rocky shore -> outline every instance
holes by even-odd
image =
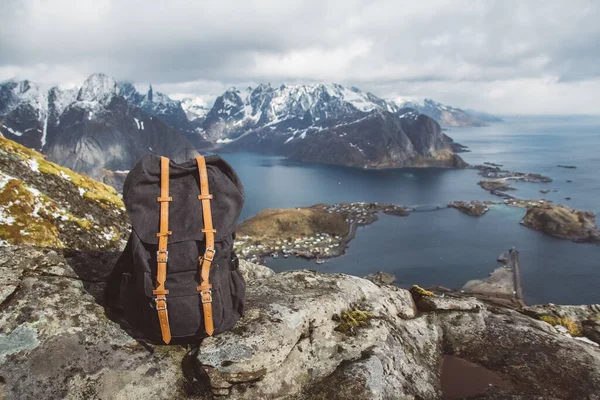
[[[406,290],[343,274],[329,274],[306,271],[292,271],[276,274],[268,268],[242,261],[239,266],[247,280],[246,313],[234,329],[191,346],[161,346],[149,344],[128,329],[118,316],[107,314],[99,295],[118,252],[87,252],[26,247],[2,248],[0,254],[2,296],[0,310],[0,398],[175,399],[289,399],[293,400],[340,399],[445,399],[460,388],[460,398],[516,398],[593,399],[600,391],[600,350],[596,344],[599,306],[549,306],[526,308],[523,313],[471,298]],[[575,315],[583,336],[565,335],[554,327],[566,322],[567,315]],[[549,320],[547,315],[565,319],[560,321]]]
[[[235,245],[236,252],[249,260],[257,261],[266,256],[282,256],[286,257],[290,255],[307,258],[324,258],[340,256],[344,253],[347,243],[353,239],[358,227],[369,225],[378,219],[377,214],[381,212],[391,215],[400,216],[409,216],[409,209],[397,205],[381,203],[364,203],[344,203],[329,205],[320,204],[309,207],[290,209],[276,209],[264,210],[255,216],[245,221],[238,227]]]

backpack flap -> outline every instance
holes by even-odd
[[[149,154],[141,159],[129,173],[124,184],[124,202],[134,231],[143,242],[151,244],[158,244],[157,233],[159,229],[160,204],[157,200],[160,194],[160,157]],[[204,241],[202,205],[198,197],[200,193],[198,171],[196,161],[192,159],[181,164],[170,161],[169,167],[170,185],[169,197],[173,197],[169,207],[169,228],[172,232],[168,243],[174,243],[191,240]],[[206,160],[210,189],[212,195],[211,210],[216,231],[215,241],[220,241],[232,235],[237,225],[244,201],[243,186],[231,166],[217,155],[206,156]]]

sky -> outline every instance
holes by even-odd
[[[243,88],[263,83],[275,85],[335,82],[369,91],[383,98],[434,99],[450,105],[499,114],[600,114],[600,2],[593,0],[494,1],[440,0],[417,1],[385,0],[269,0],[262,1],[232,0],[207,1],[191,0],[0,0],[0,79],[28,79],[43,85],[79,85],[93,72],[103,72],[117,79],[151,84],[157,89],[176,98],[199,96],[209,105],[230,86]]]

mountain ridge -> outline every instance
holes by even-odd
[[[463,167],[467,165],[452,151],[459,148],[441,130],[437,123],[418,111],[378,97],[371,93],[333,83],[309,85],[281,85],[277,87],[263,84],[241,90],[230,88],[217,98],[209,110],[197,99],[174,100],[149,85],[137,85],[130,82],[120,82],[102,73],[92,75],[78,88],[53,87],[45,91],[30,81],[0,83],[0,133],[29,147],[40,150],[55,162],[99,179],[104,170],[128,170],[146,152],[154,152],[180,161],[194,154],[196,149],[227,151],[247,150],[284,155],[298,160],[370,168],[421,166]]]

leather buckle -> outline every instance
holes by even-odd
[[[157,311],[166,310],[167,310],[167,302],[166,298],[155,298],[154,301],[155,301],[156,309]],[[164,301],[164,307],[159,307],[158,302],[159,301]]]
[[[168,262],[168,250],[163,251],[159,250],[156,252],[157,258],[157,262],[161,262],[165,263]],[[164,261],[159,259],[160,255],[161,254],[165,254],[165,258]]]
[[[212,262],[216,253],[216,251],[215,250],[211,248],[207,248],[205,251],[204,255],[204,259],[208,261]],[[209,253],[211,254],[209,259],[208,255]]]
[[[203,291],[205,290],[201,291],[201,298],[202,304],[211,303],[212,303],[212,290]],[[205,296],[206,294],[208,295],[208,299],[205,300]]]

